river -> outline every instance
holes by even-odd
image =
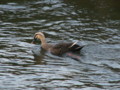
[[[120,1],[110,0],[0,0],[0,90],[120,90],[120,10],[120,4],[119,6]],[[80,55],[79,61],[69,57],[60,57],[52,55],[50,53],[42,51],[39,44],[30,44],[33,39],[34,33],[39,32],[39,31],[44,33],[46,37],[48,42],[53,43],[57,43],[63,40],[67,42],[68,41],[79,41],[86,46],[81,50]]]

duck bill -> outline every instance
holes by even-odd
[[[34,39],[31,43],[31,44],[35,44],[35,40]]]
[[[33,44],[36,44],[37,39],[35,37],[31,43]]]
[[[38,43],[40,40],[36,38],[35,37],[31,43],[34,44]]]

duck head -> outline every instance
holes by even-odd
[[[34,38],[32,42],[33,43],[35,43],[37,41],[41,41],[42,45],[44,43],[46,43],[45,37],[43,33],[41,32],[37,32],[36,34],[35,32]]]

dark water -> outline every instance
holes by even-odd
[[[0,90],[102,90],[120,90],[120,0],[0,0]],[[40,51],[39,45],[34,45],[30,43],[32,41],[34,33],[40,31],[44,32],[47,38],[48,42],[54,43],[62,40],[69,41],[74,41],[78,40],[82,43],[86,45],[81,52],[80,56],[80,60],[77,61],[71,58],[67,57],[58,57],[42,51],[38,52]],[[34,56],[32,50],[38,55],[39,56]]]

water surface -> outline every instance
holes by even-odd
[[[0,90],[41,90],[39,89],[47,90],[106,90],[120,90],[120,14],[119,9],[120,11],[120,7],[119,5],[120,1],[108,0],[74,0],[20,0],[22,1],[16,0],[1,0],[0,3]],[[34,33],[39,32],[37,31],[44,32],[48,42],[52,43],[61,42],[62,40],[67,41],[74,41],[79,40],[82,44],[86,45],[80,53],[80,59],[76,60],[69,57],[60,57],[52,55],[49,53],[45,52],[40,49],[40,45],[35,45],[31,44],[33,37]],[[32,53],[35,52],[35,55]]]

